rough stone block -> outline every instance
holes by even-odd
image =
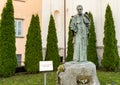
[[[57,85],[100,85],[100,84],[97,77],[96,72],[96,68],[95,64],[94,64],[91,62],[86,61],[88,62],[77,62],[71,61],[73,62],[68,62],[64,64],[59,66],[58,69],[58,73],[57,71],[58,77]]]

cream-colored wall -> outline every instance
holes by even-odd
[[[25,49],[26,37],[28,30],[28,26],[29,26],[32,14],[38,14],[40,18],[40,23],[41,21],[42,15],[41,17],[42,9],[42,0],[21,0],[24,2],[22,2],[19,0],[13,0],[14,10],[14,17],[19,19],[23,19],[23,25],[22,34],[23,34],[21,38],[16,37],[16,54],[22,54],[22,62],[23,60],[22,65],[24,65],[24,59]],[[2,11],[3,6],[4,7],[7,0],[0,0],[0,15]]]
[[[48,27],[50,16],[50,14],[52,14],[55,20],[56,29],[57,31],[58,43],[58,47],[61,49],[62,48],[63,50],[64,46],[64,5],[63,1],[65,0],[43,0],[42,5],[42,35],[44,35],[44,37],[42,37],[43,47],[44,48],[46,48],[47,41],[46,43],[47,39]],[[64,52],[61,50],[60,49],[60,54],[62,57]]]

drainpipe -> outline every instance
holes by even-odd
[[[64,54],[63,59],[63,63],[65,63],[66,55],[66,0],[64,0]]]

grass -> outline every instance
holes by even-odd
[[[44,74],[42,73],[38,73],[40,74],[16,74],[15,76],[8,78],[4,78],[0,79],[0,85],[44,85]],[[55,85],[56,83],[56,73],[54,72],[50,72],[52,73],[47,73],[47,85]]]
[[[1,78],[0,81],[0,85],[44,85],[44,74],[42,73],[38,73],[40,74],[17,74],[14,76],[7,78]],[[99,80],[101,84],[102,85],[120,85],[120,72],[115,72],[117,73],[113,72],[104,72],[98,71],[97,73]],[[47,85],[56,85],[56,73],[54,72],[51,72],[47,73]]]
[[[99,72],[98,70],[97,74],[101,85],[120,85],[120,72]]]

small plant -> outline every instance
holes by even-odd
[[[65,68],[63,63],[62,65],[60,65],[57,69],[57,74],[61,73],[59,72],[64,72]]]

